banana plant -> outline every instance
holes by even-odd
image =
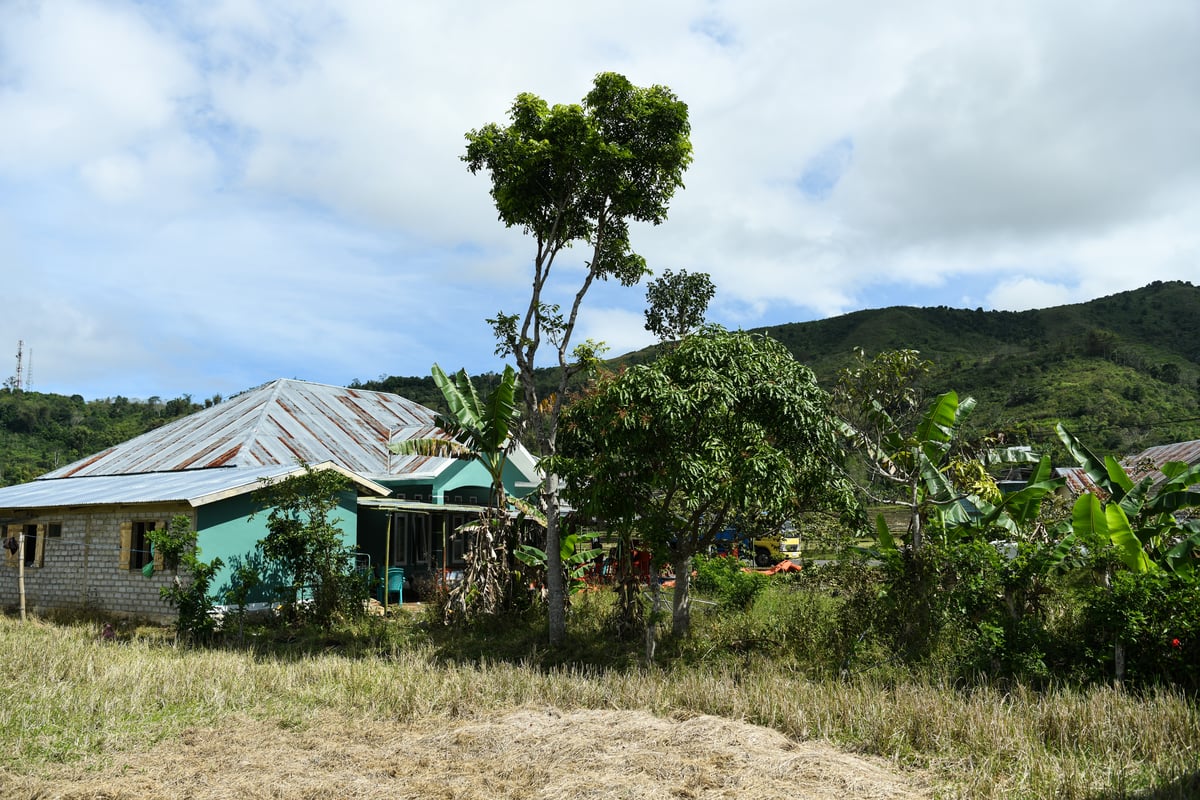
[[[1200,509],[1200,492],[1192,488],[1200,484],[1200,465],[1190,466],[1183,462],[1169,462],[1160,468],[1166,480],[1155,488],[1153,476],[1146,476],[1136,483],[1130,478],[1118,460],[1110,455],[1101,460],[1060,424],[1056,426],[1057,433],[1091,481],[1106,496],[1084,493],[1076,502],[1072,519],[1073,534],[1082,543],[1096,545],[1112,544],[1121,563],[1135,572],[1149,572],[1163,569],[1193,576],[1200,561],[1200,519],[1181,520],[1176,513],[1189,509]]]
[[[591,562],[605,551],[601,548],[590,549],[576,552],[580,537],[577,533],[562,537],[560,544],[560,557],[569,581],[570,593],[575,594],[587,586],[584,578]],[[545,551],[530,545],[521,544],[514,551],[515,557],[526,565],[542,569],[546,569],[547,559]]]
[[[499,383],[485,399],[481,399],[465,370],[461,370],[451,378],[435,363],[432,368],[432,376],[448,406],[449,414],[436,416],[436,423],[449,437],[425,437],[391,444],[389,449],[398,454],[461,458],[477,460],[486,468],[492,483],[492,506],[501,510],[506,506],[503,473],[508,456],[517,443],[515,432],[519,414],[516,405],[516,374],[511,366],[506,366]]]
[[[842,434],[865,454],[875,475],[903,489],[906,496],[895,504],[907,506],[910,510],[908,531],[912,547],[917,550],[922,545],[925,517],[937,522],[937,527],[949,532],[963,532],[979,528],[980,509],[1009,528],[1016,524],[1009,520],[1003,507],[996,509],[995,502],[1003,502],[994,484],[986,474],[986,466],[1029,462],[1035,458],[1022,448],[1003,448],[986,451],[973,460],[956,458],[953,451],[958,431],[977,403],[974,399],[949,391],[938,396],[920,418],[911,432],[904,432],[877,399],[871,398],[860,406],[865,423],[860,429],[843,420],[837,423]],[[979,485],[975,491],[965,491],[951,478],[951,471],[969,466],[975,467],[967,470],[985,478],[992,492]],[[1052,488],[1048,486],[1030,488],[1020,499],[1023,511]],[[878,520],[877,530],[884,525]]]

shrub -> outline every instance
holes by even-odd
[[[1115,647],[1118,642],[1124,646],[1125,679],[1138,685],[1174,684],[1190,691],[1200,690],[1200,583],[1188,576],[1167,572],[1138,573],[1122,570],[1113,575],[1110,587],[1096,586],[1086,592],[1083,631],[1086,650],[1099,678],[1112,677],[1115,671]]]
[[[211,582],[224,563],[218,558],[206,563],[200,559],[196,532],[192,529],[190,519],[184,515],[174,516],[168,528],[153,530],[148,533],[152,546],[162,552],[164,563],[177,570],[179,576],[171,585],[160,588],[161,597],[177,609],[176,633],[180,640],[195,642],[208,641],[215,631],[217,623],[213,615],[214,601],[210,594]]]
[[[695,556],[694,561],[695,572],[694,585],[697,592],[712,597],[718,601],[723,608],[732,609],[747,609],[766,584],[766,576],[746,569],[738,559],[728,556]]]

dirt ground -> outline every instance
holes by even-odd
[[[496,719],[397,725],[319,717],[297,729],[245,718],[223,729],[193,729],[146,752],[125,754],[110,763],[76,765],[48,777],[0,776],[0,793],[6,798],[116,800],[128,798],[187,798],[192,800],[366,798],[442,800],[473,798],[594,798],[598,800],[657,798],[711,799],[728,798],[834,800],[915,800],[931,796],[915,777],[898,774],[884,762],[850,755],[820,743],[797,743],[770,729],[710,716],[671,720],[640,712],[521,710]]]

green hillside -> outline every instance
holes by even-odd
[[[831,383],[860,346],[869,356],[884,349],[917,349],[935,365],[926,384],[931,393],[952,389],[980,401],[972,421],[978,427],[1013,432],[1024,440],[1051,437],[1054,422],[1061,421],[1100,450],[1125,453],[1163,442],[1200,439],[1200,288],[1184,282],[1156,282],[1146,287],[1080,304],[1020,312],[990,312],[945,308],[895,307],[862,311],[829,319],[762,329],[787,346],[797,359],[811,366],[824,382]]]

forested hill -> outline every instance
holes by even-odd
[[[829,387],[859,347],[870,356],[887,349],[916,349],[934,364],[924,389],[931,394],[951,389],[979,400],[971,420],[976,431],[1007,431],[1022,443],[1050,440],[1054,422],[1061,421],[1097,451],[1124,455],[1154,444],[1200,439],[1200,288],[1185,282],[1156,282],[1146,287],[1080,304],[1024,312],[898,307],[862,311],[823,320],[758,329],[782,342]],[[221,400],[218,396],[199,405],[186,396],[163,402],[158,397],[142,402],[121,397],[96,400],[18,391],[0,388],[0,486],[21,482]],[[356,388],[394,392],[436,409],[443,403],[431,378],[426,375],[351,383]],[[615,362],[637,362],[653,356],[650,350],[618,357]],[[494,375],[476,378],[482,391],[497,379]]]
[[[1200,288],[1185,282],[1156,282],[1146,287],[1079,304],[1019,312],[900,307],[861,311],[824,320],[771,327],[762,331],[784,343],[798,360],[811,366],[825,383],[831,383],[860,346],[869,356],[887,349],[916,349],[934,364],[926,387],[931,391],[955,390],[980,401],[972,419],[977,427],[1015,432],[1022,438],[1041,439],[1051,435],[1054,422],[1061,421],[1100,451],[1125,453],[1163,442],[1200,439]]]

